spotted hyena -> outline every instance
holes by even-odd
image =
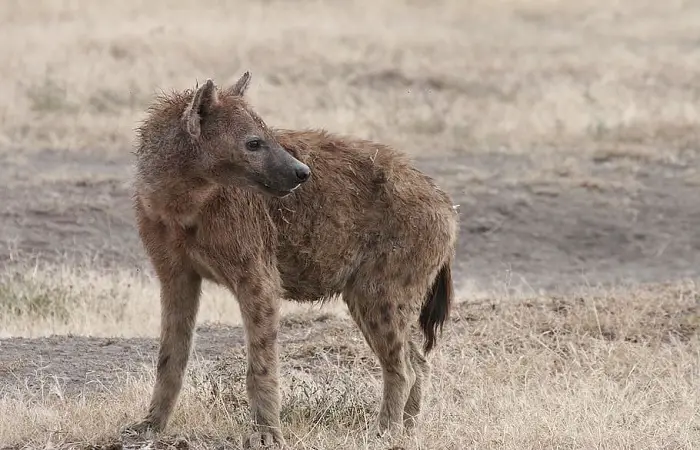
[[[414,426],[430,371],[425,355],[434,347],[437,335],[448,315],[453,294],[451,270],[459,220],[448,195],[412,165],[405,155],[385,145],[315,130],[294,131],[269,128],[244,98],[250,77],[247,71],[233,87],[219,88],[210,80],[193,90],[162,95],[154,102],[138,131],[134,205],[140,237],[159,280],[162,318],[157,377],[148,412],[131,430],[163,430],[177,401],[190,352],[203,279],[228,287],[239,302],[247,343],[247,389],[254,427],[253,440],[284,445],[281,431],[278,356],[279,305],[282,298],[308,303],[341,296],[383,370],[383,395],[377,423],[379,432]],[[425,339],[422,348],[410,338],[412,325],[419,324]]]

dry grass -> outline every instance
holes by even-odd
[[[434,358],[433,392],[426,408],[426,416],[417,433],[397,443],[413,449],[497,448],[502,449],[551,448],[692,449],[700,442],[699,294],[693,284],[685,283],[558,298],[509,298],[460,304]],[[341,319],[327,326],[324,357],[313,362],[319,342],[283,346],[284,426],[289,442],[299,449],[359,448],[387,448],[389,442],[371,441],[365,429],[375,416],[380,385],[375,363],[351,324]],[[30,447],[63,446],[114,442],[117,428],[143,412],[154,379],[150,367],[140,374],[126,374],[106,395],[60,396],[60,388],[47,389],[40,395],[19,389],[8,391],[0,398],[0,443],[24,443]],[[194,361],[182,398],[166,435],[159,438],[163,443],[184,442],[196,449],[237,440],[248,428],[242,350],[226,361]],[[307,317],[295,327],[323,326]]]
[[[290,127],[323,127],[392,142],[413,153],[462,151],[503,146],[532,152],[531,145],[554,144],[559,151],[571,146],[590,148],[592,143],[632,144],[653,140],[677,147],[697,137],[693,130],[700,122],[696,77],[700,67],[700,47],[696,44],[700,5],[690,1],[621,0],[604,4],[599,1],[442,0],[428,4],[410,0],[374,1],[193,1],[109,2],[36,0],[31,2],[10,0],[0,3],[0,22],[5,38],[0,48],[2,86],[0,92],[1,145],[5,150],[51,147],[75,150],[123,152],[132,142],[134,126],[154,93],[161,89],[184,88],[210,76],[225,84],[249,68],[255,76],[251,97],[271,124]]]
[[[125,270],[97,271],[82,267],[57,267],[45,264],[31,267],[13,266],[0,274],[0,338],[13,337],[42,337],[57,334],[73,334],[100,337],[134,337],[157,336],[160,322],[158,285],[154,275]],[[204,286],[201,312],[198,317],[200,322],[213,322],[238,326],[241,322],[239,308],[234,296],[222,288],[207,282]],[[319,307],[285,302],[282,313],[305,312]],[[335,307],[329,310],[343,315],[341,308]]]

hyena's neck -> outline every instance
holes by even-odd
[[[185,183],[180,183],[170,180],[164,183],[136,183],[136,194],[141,201],[148,215],[155,219],[168,223],[178,224],[183,227],[188,227],[196,224],[203,210],[210,201],[219,194],[220,188],[217,184],[196,181]]]

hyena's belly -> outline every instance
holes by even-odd
[[[316,258],[302,252],[281,257],[278,256],[278,265],[286,298],[297,301],[310,302],[327,299],[342,293],[357,267],[359,257],[345,260],[337,258],[333,259]]]

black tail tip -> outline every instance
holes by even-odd
[[[419,322],[425,336],[424,351],[427,355],[435,346],[438,332],[442,332],[444,322],[448,319],[452,301],[453,293],[453,289],[450,264],[448,263],[441,268],[431,288],[426,296],[425,302],[420,312]]]

